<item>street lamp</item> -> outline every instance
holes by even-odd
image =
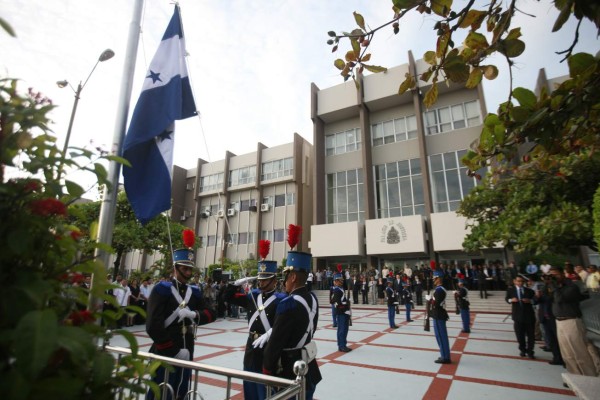
[[[111,59],[115,55],[114,51],[110,49],[105,49],[100,55],[94,66],[82,85],[81,80],[76,89],[66,80],[58,81],[56,82],[58,87],[63,88],[67,86],[71,87],[75,94],[75,98],[71,114],[66,137],[63,149],[61,163],[58,172],[58,179],[59,181],[62,174],[64,163],[66,158],[66,154],[70,139],[73,123],[81,93],[97,66],[101,62]]]

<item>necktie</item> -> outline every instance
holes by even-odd
[[[518,288],[517,291],[517,295],[519,302],[521,302],[522,296],[522,291],[521,293],[522,289],[520,288]]]

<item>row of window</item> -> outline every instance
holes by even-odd
[[[425,133],[429,135],[480,125],[481,123],[479,102],[475,100],[446,107],[442,107],[424,112]],[[417,138],[417,121],[415,114],[390,120],[371,124],[371,138],[373,147]],[[337,155],[360,150],[361,144],[360,129],[356,128],[325,136],[325,150],[326,156]]]
[[[261,182],[294,175],[293,174],[293,157],[262,163],[261,170]],[[256,165],[239,168],[229,171],[228,187],[232,187],[254,183],[256,180]],[[223,171],[215,174],[205,176],[200,178],[200,186],[199,191],[203,192],[219,190],[223,187],[224,175]]]
[[[425,206],[422,171],[419,158],[388,163],[374,166],[377,213],[378,218],[425,214]],[[433,203],[434,212],[455,211],[464,197],[478,184],[477,180],[466,174],[467,168],[460,163],[460,159],[466,154],[466,150],[433,155],[428,158],[431,176]],[[362,169],[358,169],[327,174],[327,217],[328,223],[334,223],[352,221],[364,221],[364,207]],[[477,171],[481,175],[485,175],[485,170]]]
[[[230,245],[251,245],[256,243],[256,232],[240,232],[238,233],[231,233],[226,236],[225,244]],[[265,230],[261,231],[260,238],[263,240],[268,240],[274,243],[279,242],[284,242],[287,237],[287,229],[274,229],[272,230]],[[219,246],[221,245],[221,235],[209,235],[207,236],[203,236],[199,238],[199,243],[201,248]]]
[[[267,204],[272,207],[281,207],[293,205],[295,204],[295,193],[288,193],[286,194],[281,194],[270,196],[266,196],[262,198],[262,202],[259,204]],[[257,203],[256,199],[245,199],[247,200],[231,201],[229,204],[229,209],[233,209],[240,212],[246,211],[250,211],[252,207],[257,207]],[[211,215],[215,215],[221,208],[219,204],[214,204],[203,207],[203,210],[209,208]],[[255,208],[253,211],[257,211]]]

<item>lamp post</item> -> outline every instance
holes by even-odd
[[[75,99],[71,113],[65,141],[63,148],[61,162],[58,171],[58,176],[57,180],[60,180],[62,174],[67,151],[69,143],[74,120],[81,93],[97,66],[101,62],[111,59],[115,55],[114,51],[110,49],[105,49],[100,55],[94,66],[84,82],[83,83],[79,82],[76,89],[66,80],[58,81],[56,82],[59,88],[63,88],[67,86],[71,87],[75,94]]]

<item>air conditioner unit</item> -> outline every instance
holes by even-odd
[[[208,218],[210,215],[210,213],[205,211],[201,213],[200,214],[201,218]]]
[[[265,204],[261,204],[260,208],[261,212],[265,212],[269,211],[270,207],[271,206],[267,203],[263,203]]]
[[[217,216],[220,218],[223,218],[225,215],[225,211],[221,209],[222,210],[218,210],[217,212]]]
[[[184,214],[180,217],[180,221],[185,221],[187,218],[185,214],[185,211]]]
[[[205,208],[204,211],[204,213],[208,214],[209,217],[211,214],[211,208]]]
[[[187,184],[186,185],[186,190],[189,191],[193,190],[195,185],[193,183],[189,183]]]
[[[227,216],[235,216],[236,212],[237,211],[233,208],[231,208],[227,210]]]

